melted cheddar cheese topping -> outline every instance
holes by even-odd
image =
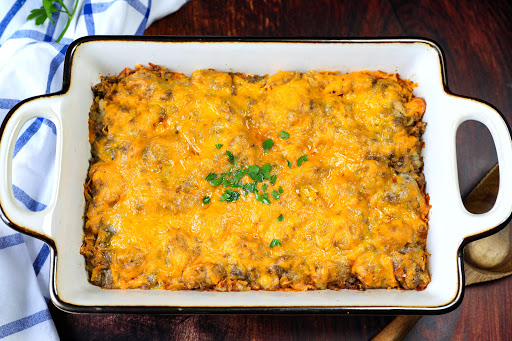
[[[95,98],[90,115],[91,164],[85,189],[86,201],[84,240],[81,253],[85,256],[91,282],[106,288],[138,288],[236,290],[293,290],[353,288],[389,288],[424,289],[430,280],[425,249],[427,230],[428,198],[424,191],[420,136],[424,127],[421,118],[425,110],[424,100],[413,96],[413,83],[393,74],[365,71],[348,74],[329,72],[282,72],[262,77],[240,73],[226,73],[209,70],[196,70],[190,77],[161,68],[136,66],[134,70],[125,69],[119,76],[107,77],[94,87]],[[237,167],[272,165],[273,185],[267,178],[257,183],[246,174],[239,183],[256,183],[259,195],[269,194],[269,203],[258,201],[255,194],[238,187],[214,186],[205,179],[211,172],[219,175]],[[231,202],[220,200],[227,189],[239,192],[239,199]],[[275,143],[267,150],[263,148],[263,142],[270,139]],[[227,155],[227,150],[236,158],[236,166]],[[289,138],[280,137],[280,131],[288,132]],[[277,200],[271,193],[281,190]],[[281,242],[271,248],[273,239]],[[308,158],[298,165],[305,154]]]

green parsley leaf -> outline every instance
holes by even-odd
[[[284,191],[282,187],[280,185],[278,190],[280,194],[283,194]]]
[[[232,202],[238,200],[240,196],[240,193],[237,191],[231,191],[231,193],[230,200],[226,200],[229,202]]]
[[[278,200],[280,198],[280,194],[277,190],[273,190],[272,193],[272,197],[273,195],[274,199]]]
[[[51,14],[58,10],[54,7],[53,6],[50,10],[50,17],[48,17],[46,9],[43,6],[39,8],[31,10],[31,11],[28,17],[27,16],[27,21],[34,19],[35,19],[36,26],[37,25],[42,25],[48,18],[54,24],[56,23],[52,20],[51,19]]]
[[[224,144],[217,144],[214,146],[218,149],[221,149],[223,145]]]
[[[262,165],[260,173],[264,175],[262,176],[266,179],[270,179],[270,173],[272,169],[272,167],[269,163]]]
[[[237,182],[239,182],[247,172],[247,170],[239,169],[234,172],[233,177],[236,181]]]
[[[219,200],[222,202],[223,201],[229,202],[233,202],[239,199],[240,195],[241,194],[237,191],[235,191],[228,189],[227,188],[224,192],[224,193]]]
[[[268,184],[263,184],[262,187],[262,191],[265,192],[266,192],[267,188],[268,188]]]
[[[304,163],[302,162],[308,161],[307,156],[308,155],[303,155],[300,157],[299,158],[297,162],[297,164],[299,167]]]
[[[210,181],[216,179],[217,175],[216,173],[210,173],[206,176],[205,180],[208,181]]]
[[[43,7],[41,8],[44,8],[47,16],[51,23],[54,24],[56,23],[51,19],[52,14],[57,11],[57,9],[53,4],[54,1],[50,0],[42,0]]]
[[[283,221],[284,217],[283,218],[283,214],[280,214],[277,219],[279,221]]]
[[[291,170],[292,166],[291,162],[287,159],[286,159],[284,155],[282,155],[282,158],[286,160],[287,163],[289,168],[290,168]]]
[[[286,131],[282,131],[279,133],[279,137],[283,139],[288,139],[290,137],[289,133],[285,132]]]
[[[208,204],[211,202],[211,198],[208,196],[204,196],[202,200],[203,204],[207,205]]]
[[[210,181],[210,185],[214,186],[218,186],[222,183],[223,179],[224,178],[217,178],[219,179],[215,179]]]
[[[277,175],[275,174],[273,174],[270,178],[270,182],[273,186],[274,185],[277,179]]]
[[[228,159],[230,163],[234,163],[235,159],[234,155],[229,151],[226,151],[226,155],[228,156]]]
[[[277,239],[273,239],[270,244],[270,247],[271,249],[276,246],[281,246],[282,248],[282,246],[281,242]]]
[[[260,170],[260,167],[257,165],[253,165],[249,167],[248,168],[248,174],[251,179],[256,180],[257,180],[257,176]]]
[[[229,180],[225,179],[222,179],[222,184],[224,187],[228,187],[230,184]]]
[[[267,153],[270,148],[274,145],[274,141],[272,139],[268,139],[264,141],[262,145],[265,153]]]
[[[260,195],[257,193],[255,193],[256,197],[256,201],[257,200],[265,204],[270,205],[271,202],[270,201],[268,198],[269,194],[267,193],[262,194],[264,195]]]
[[[257,174],[256,181],[258,182],[262,182],[264,180],[264,176],[262,172],[261,171]]]
[[[243,189],[250,193],[257,193],[258,191],[257,187],[255,183],[245,183],[247,184],[243,185]]]

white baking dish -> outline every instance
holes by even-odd
[[[1,209],[8,223],[23,232],[42,238],[52,246],[52,255],[50,293],[55,305],[65,310],[76,312],[131,312],[135,311],[190,312],[259,312],[410,313],[414,314],[445,312],[456,307],[462,298],[464,284],[459,250],[463,243],[479,234],[495,230],[509,218],[512,208],[512,145],[508,127],[498,112],[490,106],[478,101],[451,95],[446,88],[443,57],[439,48],[431,41],[410,39],[388,40],[326,40],[274,41],[178,38],[166,37],[88,37],[77,40],[69,48],[66,56],[63,90],[59,93],[28,99],[12,109],[3,123],[0,150],[1,174],[0,191]],[[230,293],[191,291],[131,290],[105,290],[88,283],[83,256],[78,252],[82,243],[84,205],[83,184],[88,170],[90,154],[88,139],[88,113],[93,98],[91,86],[99,82],[100,75],[117,74],[125,67],[149,62],[188,74],[197,69],[212,68],[222,71],[240,71],[258,74],[274,73],[279,70],[335,70],[346,72],[368,69],[395,72],[418,83],[415,94],[425,99],[428,106],[423,120],[428,124],[424,139],[425,174],[432,207],[428,243],[432,281],[425,291],[372,290],[362,291],[344,290],[340,291],[270,292],[261,291]],[[40,212],[28,212],[17,205],[13,196],[11,166],[15,141],[23,124],[37,115],[53,120],[57,128],[56,175],[52,199],[47,208]],[[459,195],[455,147],[456,128],[465,120],[477,120],[486,125],[493,136],[500,165],[500,191],[494,208],[486,214],[472,215],[465,210]]]

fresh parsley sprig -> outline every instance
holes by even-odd
[[[56,42],[60,42],[68,28],[75,13],[78,4],[78,0],[75,1],[75,4],[72,12],[70,12],[62,0],[42,0],[42,7],[38,8],[32,10],[27,18],[27,21],[35,20],[36,25],[43,25],[47,18],[53,25],[56,22],[52,20],[52,14],[58,11],[64,13],[68,14],[68,19],[65,27],[56,41]],[[56,7],[55,8],[55,2],[61,6],[61,10]]]

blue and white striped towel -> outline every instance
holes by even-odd
[[[27,17],[32,9],[41,7],[42,0],[0,0],[0,121],[5,117],[9,109],[21,100],[33,96],[60,90],[62,83],[63,60],[67,48],[73,39],[88,35],[103,34],[141,34],[152,22],[177,10],[187,0],[79,0],[76,12],[70,26],[60,43],[55,42],[67,22],[67,16],[60,12],[54,12],[52,18],[56,25],[50,24],[48,20],[42,26],[36,26],[34,21],[27,22]],[[49,298],[48,283],[49,259],[50,249],[43,242],[16,232],[0,222],[0,338],[27,340],[59,339],[47,306]],[[54,124],[46,119],[38,118],[27,123],[15,145],[13,164],[13,188],[15,196],[21,205],[32,211],[42,211],[49,202],[55,152],[56,130]],[[68,8],[72,8],[76,0],[63,0]]]

